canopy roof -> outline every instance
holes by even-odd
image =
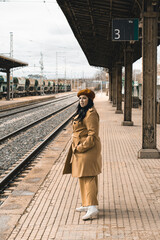
[[[113,42],[111,38],[112,32],[112,19],[117,18],[138,18],[140,21],[140,17],[142,9],[142,0],[78,0],[57,0],[58,3],[66,17],[72,29],[74,34],[83,50],[88,60],[90,65],[99,66],[107,68],[110,68],[116,61],[123,60],[123,53],[126,42]],[[134,53],[134,62],[141,57],[141,28],[139,41],[133,43]],[[157,0],[157,5],[154,7],[159,9],[159,3]],[[160,24],[158,30],[160,37]],[[160,42],[160,40],[158,40],[158,45]],[[156,2],[156,0],[153,1]]]
[[[29,64],[15,59],[13,58],[8,57],[1,55],[0,56],[0,70],[1,72],[5,72],[9,69],[19,67],[29,66],[27,65]]]

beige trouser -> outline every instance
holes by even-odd
[[[79,179],[81,195],[82,202],[82,206],[85,206],[98,205],[97,195],[98,193],[98,177],[96,176],[93,176],[89,177],[80,177]]]

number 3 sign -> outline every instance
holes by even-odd
[[[139,29],[138,27],[139,23],[138,19],[113,19],[112,22],[112,40],[115,41],[132,41],[130,40],[138,41],[138,35]]]

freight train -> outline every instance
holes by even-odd
[[[19,97],[23,96],[49,94],[57,92],[60,92],[71,91],[71,84],[69,83],[64,84],[66,83],[64,82],[66,81],[58,79],[58,85],[56,80],[49,79],[51,80],[46,80],[30,78],[20,77],[13,77],[13,83],[11,78],[10,90],[12,93],[12,86],[13,85],[13,92],[13,97]],[[4,80],[4,76],[0,76],[0,98],[6,97],[7,95],[7,83],[5,78]]]

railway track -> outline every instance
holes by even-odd
[[[37,103],[33,103],[27,104],[29,105],[15,107],[10,109],[0,110],[0,119],[3,118],[13,115],[23,112],[31,110],[36,108],[45,106],[58,102],[62,100],[67,99],[70,97],[75,96],[75,92],[74,94],[70,94],[66,96],[59,97],[55,99],[46,101],[45,102]]]
[[[1,143],[5,140],[21,131],[25,130],[26,129],[30,126],[32,126],[35,124],[36,124],[44,119],[46,119],[53,115],[54,113],[65,106],[69,103],[71,103],[76,100],[76,99],[75,95],[73,95],[68,98],[64,98],[59,100],[60,101],[53,102],[47,105],[42,106],[23,112],[15,114],[6,118],[4,118],[0,119],[0,141]]]
[[[26,125],[8,134],[1,138],[0,139],[0,144],[4,143],[3,142],[11,137],[15,136],[17,134],[21,133],[21,132],[26,130],[31,127],[41,122],[42,121],[43,121],[48,118],[56,114],[66,108],[67,107],[63,107],[58,110],[48,114],[45,116],[37,120],[30,123],[31,124],[26,124]],[[70,106],[74,103],[72,103],[67,106]]]
[[[10,173],[4,174],[4,176],[0,178],[0,193],[2,193],[5,188],[11,183],[18,174],[24,170],[24,169],[41,151],[47,143],[57,135],[60,131],[69,121],[72,117],[73,117],[74,113],[64,121],[58,126],[47,136],[46,137],[38,146],[36,146],[34,150],[33,150],[26,156],[20,161],[19,161],[17,165],[8,172]]]
[[[38,125],[33,123],[33,126],[24,130],[23,133],[21,132],[7,141],[1,143],[1,152],[9,152],[11,155],[11,159],[14,160],[12,163],[8,162],[8,166],[3,167],[2,161],[0,168],[2,174],[0,177],[0,193],[4,190],[22,170],[26,166],[27,166],[32,159],[36,156],[47,143],[51,139],[59,132],[72,117],[75,111],[75,104],[77,103],[77,99],[76,101],[62,108],[53,115],[49,117],[43,121],[38,122]],[[24,146],[19,144],[24,142],[24,138],[26,141],[26,146],[30,145],[29,148],[24,151]],[[45,126],[49,126],[47,131],[44,133]],[[6,159],[3,159],[6,165],[6,163],[8,156],[6,156]],[[53,127],[53,123],[55,123],[54,125]],[[21,153],[23,154],[18,154]]]

